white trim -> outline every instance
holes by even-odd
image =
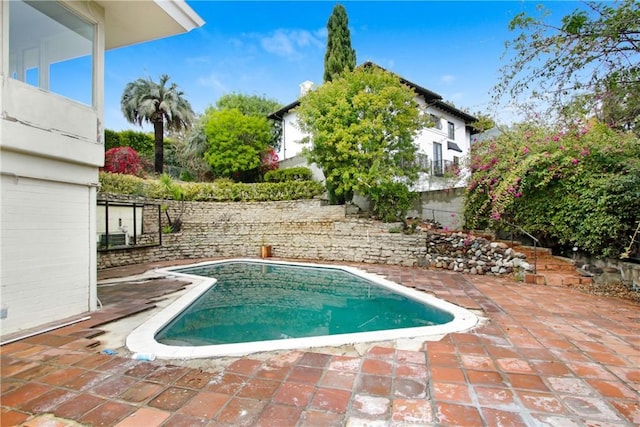
[[[291,262],[269,261],[250,259],[230,259],[220,261],[206,262],[179,267],[179,269],[231,262],[246,262],[326,268],[348,272],[375,283],[407,297],[451,313],[455,318],[446,324],[411,328],[347,334],[230,344],[199,346],[170,346],[157,342],[154,337],[159,331],[212,286],[216,283],[216,279],[179,273],[170,268],[159,269],[158,272],[188,279],[194,282],[195,286],[173,303],[134,330],[126,339],[126,346],[134,353],[151,354],[160,359],[183,359],[246,355],[251,353],[268,351],[330,346],[337,346],[358,343],[433,336],[468,330],[478,324],[478,318],[468,310],[432,296],[397,284],[376,275],[354,267]]]
[[[161,8],[188,32],[193,29],[201,27],[206,22],[183,0],[154,0],[154,2]]]

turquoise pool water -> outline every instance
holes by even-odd
[[[179,273],[216,278],[217,282],[155,334],[155,341],[172,346],[203,346],[346,334],[437,325],[441,325],[452,321],[454,316],[449,312],[402,295],[364,278],[340,269],[282,264],[269,264],[245,261],[234,261],[172,270]]]

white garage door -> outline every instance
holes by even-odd
[[[2,307],[7,309],[7,318],[0,320],[2,335],[57,320],[87,311],[89,307],[90,259],[90,189],[84,186],[21,178],[1,176],[1,198],[0,221],[1,225],[0,246],[1,263],[0,268],[0,294]]]

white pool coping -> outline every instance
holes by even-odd
[[[338,346],[351,344],[433,336],[469,330],[479,322],[478,317],[468,310],[435,297],[398,284],[379,276],[354,267],[311,263],[289,262],[240,258],[205,262],[168,268],[158,269],[161,273],[187,279],[193,282],[194,286],[174,302],[132,331],[126,339],[126,345],[132,352],[155,356],[160,359],[190,359],[223,356],[242,356],[259,352]],[[171,346],[157,342],[154,337],[159,331],[212,286],[216,283],[216,279],[176,272],[176,268],[183,269],[231,262],[241,262],[260,263],[268,265],[286,265],[323,268],[345,271],[380,285],[397,293],[448,312],[454,316],[453,320],[445,324],[428,326],[336,335],[296,338],[242,343],[199,346]]]

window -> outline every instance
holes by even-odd
[[[437,176],[441,176],[443,173],[443,167],[442,148],[442,144],[434,142],[433,145],[433,158],[434,156],[433,165],[433,175]]]
[[[442,129],[442,123],[441,118],[434,114],[430,114],[430,120],[432,121],[433,125],[434,128],[438,129]]]
[[[91,106],[93,102],[93,55],[95,26],[76,15],[56,1],[30,1],[14,0],[9,3],[9,76],[34,86],[56,93]]]
[[[455,140],[455,124],[451,122],[448,122],[448,138],[452,140]]]

